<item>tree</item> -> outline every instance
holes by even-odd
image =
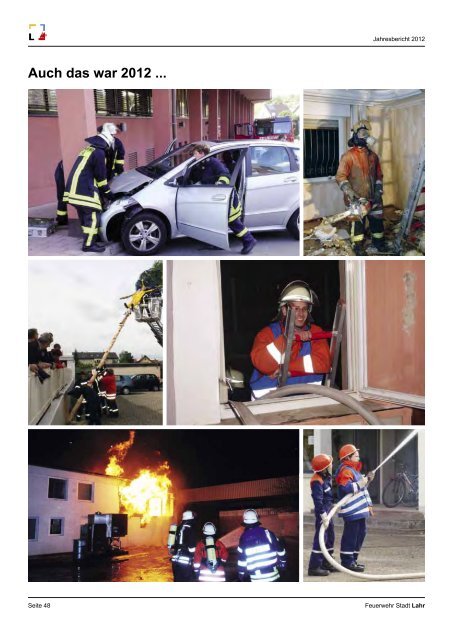
[[[131,353],[127,351],[121,351],[119,355],[119,363],[133,363],[134,359]]]
[[[79,356],[78,351],[76,348],[73,353],[74,363],[76,367],[79,363]]]
[[[153,264],[151,268],[146,270],[140,274],[138,283],[140,287],[142,282],[143,282],[146,288],[152,288],[162,286],[163,282],[163,265],[162,260],[158,260]]]

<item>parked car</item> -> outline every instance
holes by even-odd
[[[237,140],[218,142],[203,142],[211,147],[207,157],[217,157],[227,166],[231,174],[230,184],[202,185],[196,180],[198,162],[192,155],[195,142],[167,153],[146,165],[124,173],[112,179],[109,184],[114,199],[101,215],[100,232],[103,241],[121,241],[127,253],[134,255],[151,255],[161,251],[168,240],[183,236],[194,238],[223,249],[229,249],[228,215],[233,192],[235,188],[243,206],[245,225],[254,233],[261,231],[288,231],[294,238],[299,239],[299,149],[296,144],[284,141],[264,140]]]
[[[123,375],[116,375],[117,390],[117,394],[127,395],[136,391],[159,391],[161,388],[161,383],[158,377],[153,374],[138,374],[133,376]]]

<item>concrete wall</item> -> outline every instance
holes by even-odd
[[[188,425],[207,424],[217,424],[220,420],[220,404],[219,381],[224,367],[223,332],[219,262],[212,260],[196,260],[190,261],[180,260],[167,263],[167,285],[169,289],[167,316],[168,320],[167,341],[167,365],[168,377],[167,414],[168,424]]]
[[[28,376],[28,419],[30,425],[38,424],[49,409],[53,402],[57,401],[58,407],[54,405],[52,409],[52,413],[60,422],[53,422],[53,424],[65,424],[64,417],[64,396],[62,392],[71,384],[74,379],[74,368],[73,363],[68,362],[68,367],[62,369],[46,370],[50,377],[41,383],[35,374],[29,371]],[[50,424],[46,420],[44,424]]]

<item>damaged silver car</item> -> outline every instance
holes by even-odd
[[[114,198],[101,216],[101,236],[104,241],[120,241],[128,254],[141,256],[155,254],[162,250],[168,240],[183,236],[193,238],[223,249],[229,249],[228,215],[234,188],[242,203],[244,224],[254,233],[262,231],[288,231],[292,237],[299,239],[299,149],[295,143],[266,140],[239,140],[220,142],[201,141],[210,147],[209,157],[216,157],[226,165],[231,174],[230,185],[202,185],[196,179],[199,162],[192,157],[195,142],[173,150],[146,165],[124,173],[112,179],[110,186]]]

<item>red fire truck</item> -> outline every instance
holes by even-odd
[[[275,117],[259,119],[255,119],[253,124],[248,123],[236,124],[234,126],[235,139],[261,139],[282,140],[294,142],[294,129],[292,120],[290,116],[282,116],[280,117]]]

